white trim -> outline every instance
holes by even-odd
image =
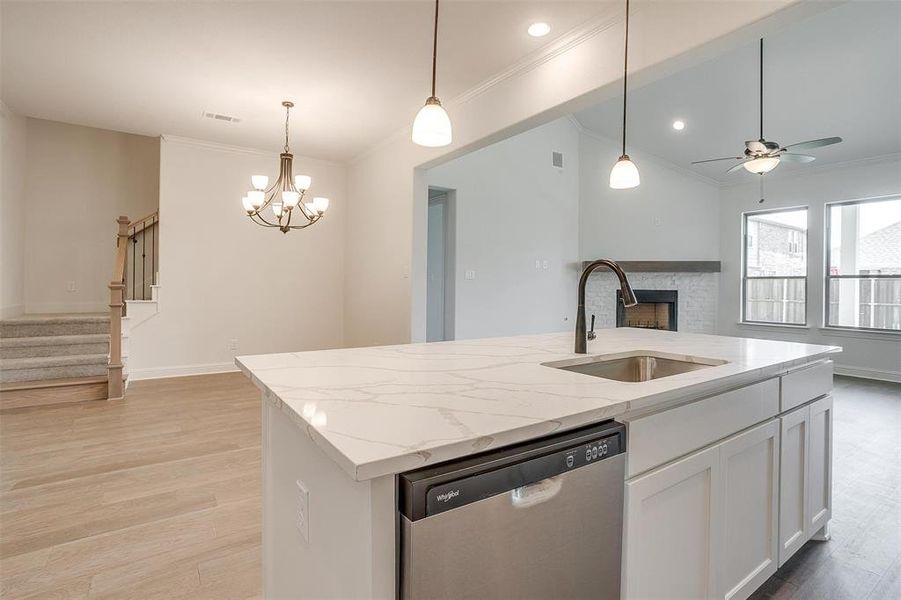
[[[782,323],[772,323],[752,322],[738,321],[736,324],[743,327],[760,328],[774,328],[780,330],[796,331],[799,333],[803,333],[810,330],[810,327],[806,325],[802,325]]]
[[[822,335],[827,336],[835,335],[837,336],[867,339],[882,341],[898,341],[897,338],[901,335],[901,331],[897,330],[883,330],[847,328],[824,326],[819,328]]]
[[[3,307],[0,310],[0,319],[8,319],[18,317],[24,315],[24,305],[20,304],[16,304]]]
[[[36,304],[26,303],[26,314],[33,315],[52,313],[109,313],[109,301],[102,301],[100,302],[51,303]]]
[[[280,153],[271,151],[254,148],[238,146],[169,134],[164,134],[160,136],[161,140],[167,143],[176,144],[218,151],[272,158],[277,160]],[[294,154],[294,160],[299,162],[312,163],[323,166],[336,167],[344,167],[343,163],[320,159],[298,154]]]
[[[835,363],[834,368],[834,374],[860,378],[869,379],[899,383],[901,383],[901,372],[895,371],[885,371],[873,369],[849,366],[843,366]]]
[[[233,372],[239,371],[234,362],[226,362],[224,363],[214,363],[150,368],[134,369],[130,370],[129,374],[129,378],[136,381],[139,380],[189,376],[218,373]]]

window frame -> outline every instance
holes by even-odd
[[[795,328],[808,328],[809,312],[809,263],[810,259],[809,246],[809,222],[810,209],[808,205],[776,208],[742,212],[741,239],[741,253],[740,320],[741,324],[758,325]],[[794,276],[759,276],[749,277],[747,272],[748,264],[748,218],[758,215],[800,211],[806,211],[808,228],[805,232],[806,241],[805,248],[805,274]],[[749,279],[766,280],[776,280],[801,279],[805,280],[804,317],[804,323],[787,323],[772,321],[766,321],[748,320],[747,315],[747,285]]]
[[[859,280],[900,279],[901,275],[877,274],[831,275],[830,271],[832,260],[831,248],[832,230],[832,208],[836,206],[853,205],[861,205],[876,202],[895,200],[901,201],[901,194],[891,194],[878,196],[824,203],[824,259],[823,306],[823,328],[854,332],[866,332],[893,335],[901,335],[901,330],[882,328],[859,327],[843,325],[830,325],[830,282],[834,279],[838,280],[847,279]]]

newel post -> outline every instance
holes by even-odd
[[[110,295],[110,341],[109,339],[110,349],[108,371],[108,400],[121,399],[124,395],[122,352],[122,319],[124,303],[124,273],[127,251],[129,220],[127,216],[121,216],[117,219],[118,227],[116,260],[112,279],[109,285]]]

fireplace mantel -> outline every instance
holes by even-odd
[[[717,273],[721,272],[721,261],[616,261],[627,274],[631,272],[659,272],[682,273]],[[583,268],[588,265],[592,261],[582,261]]]

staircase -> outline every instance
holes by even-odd
[[[58,394],[62,397],[83,399],[104,398],[109,366],[110,319],[108,315],[77,314],[73,315],[31,315],[0,321],[0,388],[3,392],[88,385],[91,389],[82,389],[81,393]]]

